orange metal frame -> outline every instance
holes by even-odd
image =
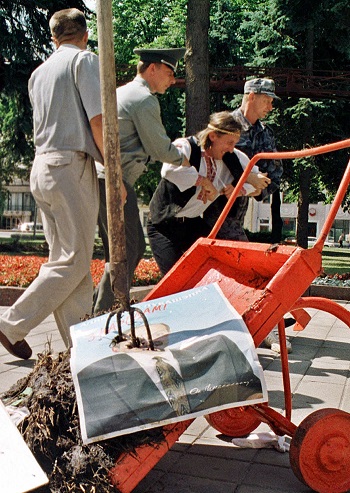
[[[350,160],[348,164],[331,209],[316,243],[312,248],[305,250],[299,247],[259,244],[214,239],[252,168],[259,159],[292,159],[320,154],[350,147],[350,138],[343,141],[300,151],[273,153],[260,153],[253,157],[240,179],[233,193],[208,238],[200,238],[182,257],[146,297],[145,301],[168,295],[198,286],[217,282],[228,300],[243,318],[253,338],[257,348],[273,327],[278,326],[281,345],[281,357],[285,402],[285,418],[265,404],[251,406],[262,421],[267,422],[276,433],[294,435],[296,427],[291,421],[292,405],[288,363],[283,316],[288,312],[292,313],[296,321],[294,330],[303,330],[311,318],[304,308],[314,308],[329,312],[350,326],[350,312],[333,301],[322,298],[302,297],[305,291],[322,270],[322,249],[327,236],[350,183]],[[163,428],[165,435],[164,444],[156,446],[144,446],[136,450],[134,455],[125,454],[119,458],[111,473],[111,480],[121,493],[130,493],[143,477],[147,474],[185,430],[192,420]]]

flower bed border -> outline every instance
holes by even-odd
[[[0,286],[0,306],[12,306],[25,290],[26,288],[11,286],[13,287]],[[130,298],[135,300],[140,301],[144,298],[153,287],[153,285],[149,286],[144,286],[132,287],[130,293]]]
[[[342,301],[350,301],[350,288],[348,287],[337,286],[312,284],[306,291],[303,296],[321,297],[329,299],[337,300]]]
[[[350,301],[350,288],[337,286],[317,285],[312,284],[306,291],[303,296],[320,297],[342,301]],[[17,287],[0,287],[0,306],[11,306],[25,290],[25,288]],[[130,294],[130,298],[140,302],[153,287],[153,285],[150,286],[141,286],[132,288]]]

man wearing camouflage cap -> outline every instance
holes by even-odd
[[[260,78],[247,81],[244,87],[244,94],[241,107],[232,112],[237,117],[241,124],[243,129],[240,139],[236,146],[240,150],[246,154],[250,159],[256,154],[260,152],[275,152],[276,148],[273,130],[267,124],[262,121],[273,108],[273,100],[278,98],[275,93],[275,86],[273,80]],[[234,216],[229,214],[222,227],[219,232],[218,237],[234,240],[243,241],[248,240],[244,232],[243,224],[248,205],[248,197],[239,197],[240,206]],[[279,160],[259,160],[257,164],[261,172],[266,173],[270,180],[269,184],[255,200],[261,200],[277,191],[276,196],[277,198],[281,178],[283,171],[282,162]],[[219,202],[215,202],[207,211],[206,216],[209,223],[214,224],[221,211],[216,210]]]
[[[176,165],[189,165],[188,160],[171,141],[167,134],[161,119],[160,105],[156,93],[163,94],[174,83],[178,62],[185,54],[185,48],[155,49],[134,49],[135,54],[140,57],[137,67],[137,75],[132,81],[117,89],[117,100],[121,155],[123,179],[127,192],[127,201],[124,207],[124,212],[126,239],[127,269],[130,284],[137,264],[143,256],[145,248],[145,242],[137,204],[137,197],[133,187],[136,181],[147,169],[147,164],[158,161],[170,163]],[[95,292],[94,313],[110,309],[114,303],[114,296],[111,288],[108,262],[109,258],[107,222],[104,168],[97,163],[100,191],[99,227],[104,247],[105,257],[107,262],[105,271],[98,288]]]
[[[250,80],[245,83],[243,100],[240,108],[233,112],[240,120],[243,126],[244,131],[242,132],[240,140],[237,146],[241,151],[247,154],[250,159],[256,154],[260,152],[276,152],[276,148],[274,134],[272,128],[262,121],[273,108],[273,101],[280,99],[275,93],[275,85],[273,80],[269,79],[260,78]],[[263,190],[260,200],[264,199],[268,195],[273,193],[279,190],[280,182],[283,171],[282,162],[279,160],[261,160],[257,164],[261,172],[266,172],[271,180],[271,184],[267,188]]]
[[[244,93],[241,107],[232,112],[237,117],[243,128],[239,142],[236,144],[236,148],[245,153],[250,159],[256,154],[262,152],[276,152],[274,133],[271,127],[261,121],[273,110],[273,100],[281,99],[275,93],[275,85],[273,79],[261,78],[246,81],[244,88]],[[282,221],[280,214],[280,203],[279,188],[283,169],[281,160],[258,160],[257,165],[262,173],[266,173],[270,181],[269,185],[263,190],[259,196],[255,196],[255,200],[262,200],[272,194],[272,202],[271,206],[273,227],[273,236],[277,229],[277,236],[271,240],[273,244],[281,241]],[[248,197],[237,197],[237,208],[232,208],[217,235],[218,238],[240,241],[248,241],[243,226],[248,206]],[[205,212],[205,218],[210,226],[214,225],[222,210],[219,201],[215,201]],[[265,340],[266,345],[279,352],[280,348],[278,334],[273,330]],[[289,352],[293,349],[287,340],[287,348]]]
[[[243,129],[240,141],[237,146],[241,151],[247,154],[250,159],[256,154],[260,152],[276,152],[275,138],[274,133],[271,127],[262,121],[273,108],[273,101],[280,99],[275,93],[275,85],[273,80],[261,78],[249,80],[245,83],[243,100],[241,107],[233,112],[242,123]],[[272,180],[269,185],[256,200],[262,200],[271,194],[272,196],[271,210],[272,220],[272,234],[271,243],[279,243],[281,240],[282,226],[283,224],[280,215],[280,201],[279,188],[283,169],[281,160],[260,160],[257,164],[261,172],[267,173],[267,176]]]

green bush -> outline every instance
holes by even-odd
[[[270,244],[271,242],[271,232],[269,231],[251,232],[245,228],[245,232],[247,236],[249,241],[259,243],[265,243]]]

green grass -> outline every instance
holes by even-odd
[[[17,233],[8,238],[0,238],[0,253],[4,255],[29,255],[48,256],[48,247],[42,234],[38,235],[33,239],[33,235],[25,234],[19,234]]]
[[[31,233],[14,233],[11,237],[7,238],[7,237],[0,238],[0,254],[13,255],[34,255],[47,257],[49,253],[48,246],[42,233],[36,234],[35,239]],[[94,258],[104,258],[104,253],[101,239],[96,235],[94,250]]]
[[[350,248],[324,248],[322,255],[322,264],[324,269],[327,274],[333,274],[337,273],[341,274],[350,272]]]

